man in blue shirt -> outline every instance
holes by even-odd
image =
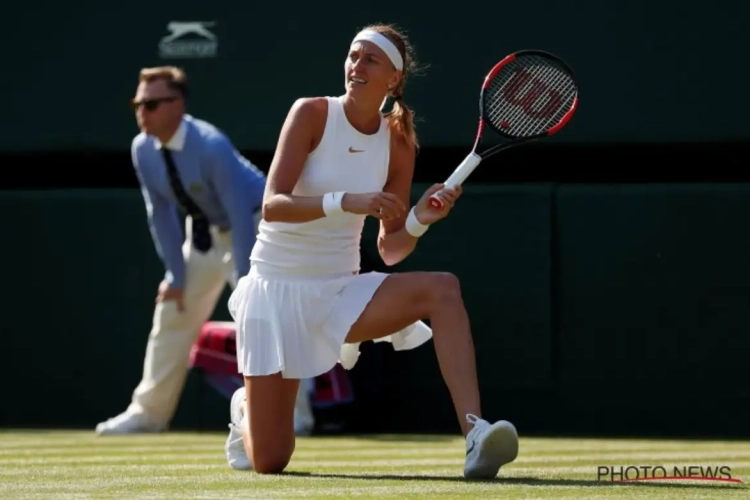
[[[165,265],[166,273],[158,288],[152,329],[149,337],[141,382],[134,391],[131,404],[125,412],[96,426],[97,434],[121,434],[141,432],[158,432],[166,429],[174,414],[186,378],[189,354],[202,326],[210,317],[227,282],[233,287],[249,271],[251,250],[255,242],[265,184],[264,174],[239,154],[225,134],[211,124],[186,114],[187,79],[183,71],[174,67],[143,68],[133,105],[141,132],[132,141],[132,160],[145,202],[150,230],[158,253]],[[178,210],[187,214],[184,239]]]

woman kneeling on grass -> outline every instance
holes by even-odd
[[[492,424],[480,418],[481,413],[472,337],[457,278],[444,272],[359,273],[359,245],[365,217],[372,216],[380,219],[379,252],[386,265],[396,265],[410,254],[428,227],[447,216],[462,191],[435,185],[408,211],[417,143],[411,111],[402,102],[405,78],[414,65],[411,48],[404,36],[391,26],[375,25],[358,32],[351,44],[345,64],[345,94],[338,97],[301,98],[294,103],[284,123],[269,174],[257,242],[251,255],[251,272],[239,282],[229,301],[229,309],[237,324],[238,369],[244,374],[245,386],[232,397],[230,431],[225,450],[231,467],[275,474],[287,467],[295,447],[293,413],[300,379],[312,378],[328,371],[339,361],[349,369],[356,361],[361,341],[390,341],[397,350],[412,349],[433,338],[440,369],[451,395],[466,441],[466,478],[495,478],[501,466],[516,459],[519,441],[514,426],[505,420]],[[430,208],[428,198],[436,192],[444,202],[443,210]],[[393,110],[385,114],[380,111],[387,97],[394,99]],[[432,332],[422,321],[429,318]]]

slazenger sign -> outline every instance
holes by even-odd
[[[189,22],[177,21],[172,21],[167,24],[168,35],[162,38],[159,44],[159,53],[161,58],[209,58],[216,57],[218,52],[218,37],[208,29],[214,26],[216,22],[194,21]]]

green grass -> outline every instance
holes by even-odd
[[[298,439],[297,449],[287,472],[280,475],[260,475],[230,470],[223,455],[224,434],[173,433],[154,435],[96,438],[92,432],[0,431],[0,499],[124,499],[189,498],[193,499],[360,498],[560,499],[604,498],[701,499],[750,498],[750,443],[746,442],[522,438],[518,461],[503,468],[495,481],[469,482],[462,479],[464,445],[461,439],[443,436],[400,436],[320,437]],[[703,481],[616,483],[597,480],[597,467],[601,465],[620,466],[729,466],[733,477],[743,480],[743,485]]]

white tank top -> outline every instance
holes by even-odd
[[[343,191],[350,193],[381,192],[387,181],[390,156],[390,134],[386,118],[382,118],[380,129],[374,135],[366,135],[353,128],[345,116],[341,97],[328,97],[328,113],[323,136],[320,143],[314,151],[310,153],[292,194],[302,196],[321,196],[328,192]],[[344,213],[303,223],[260,222],[258,238],[251,254],[251,262],[267,270],[296,275],[344,274],[360,270],[360,239],[366,215]]]

